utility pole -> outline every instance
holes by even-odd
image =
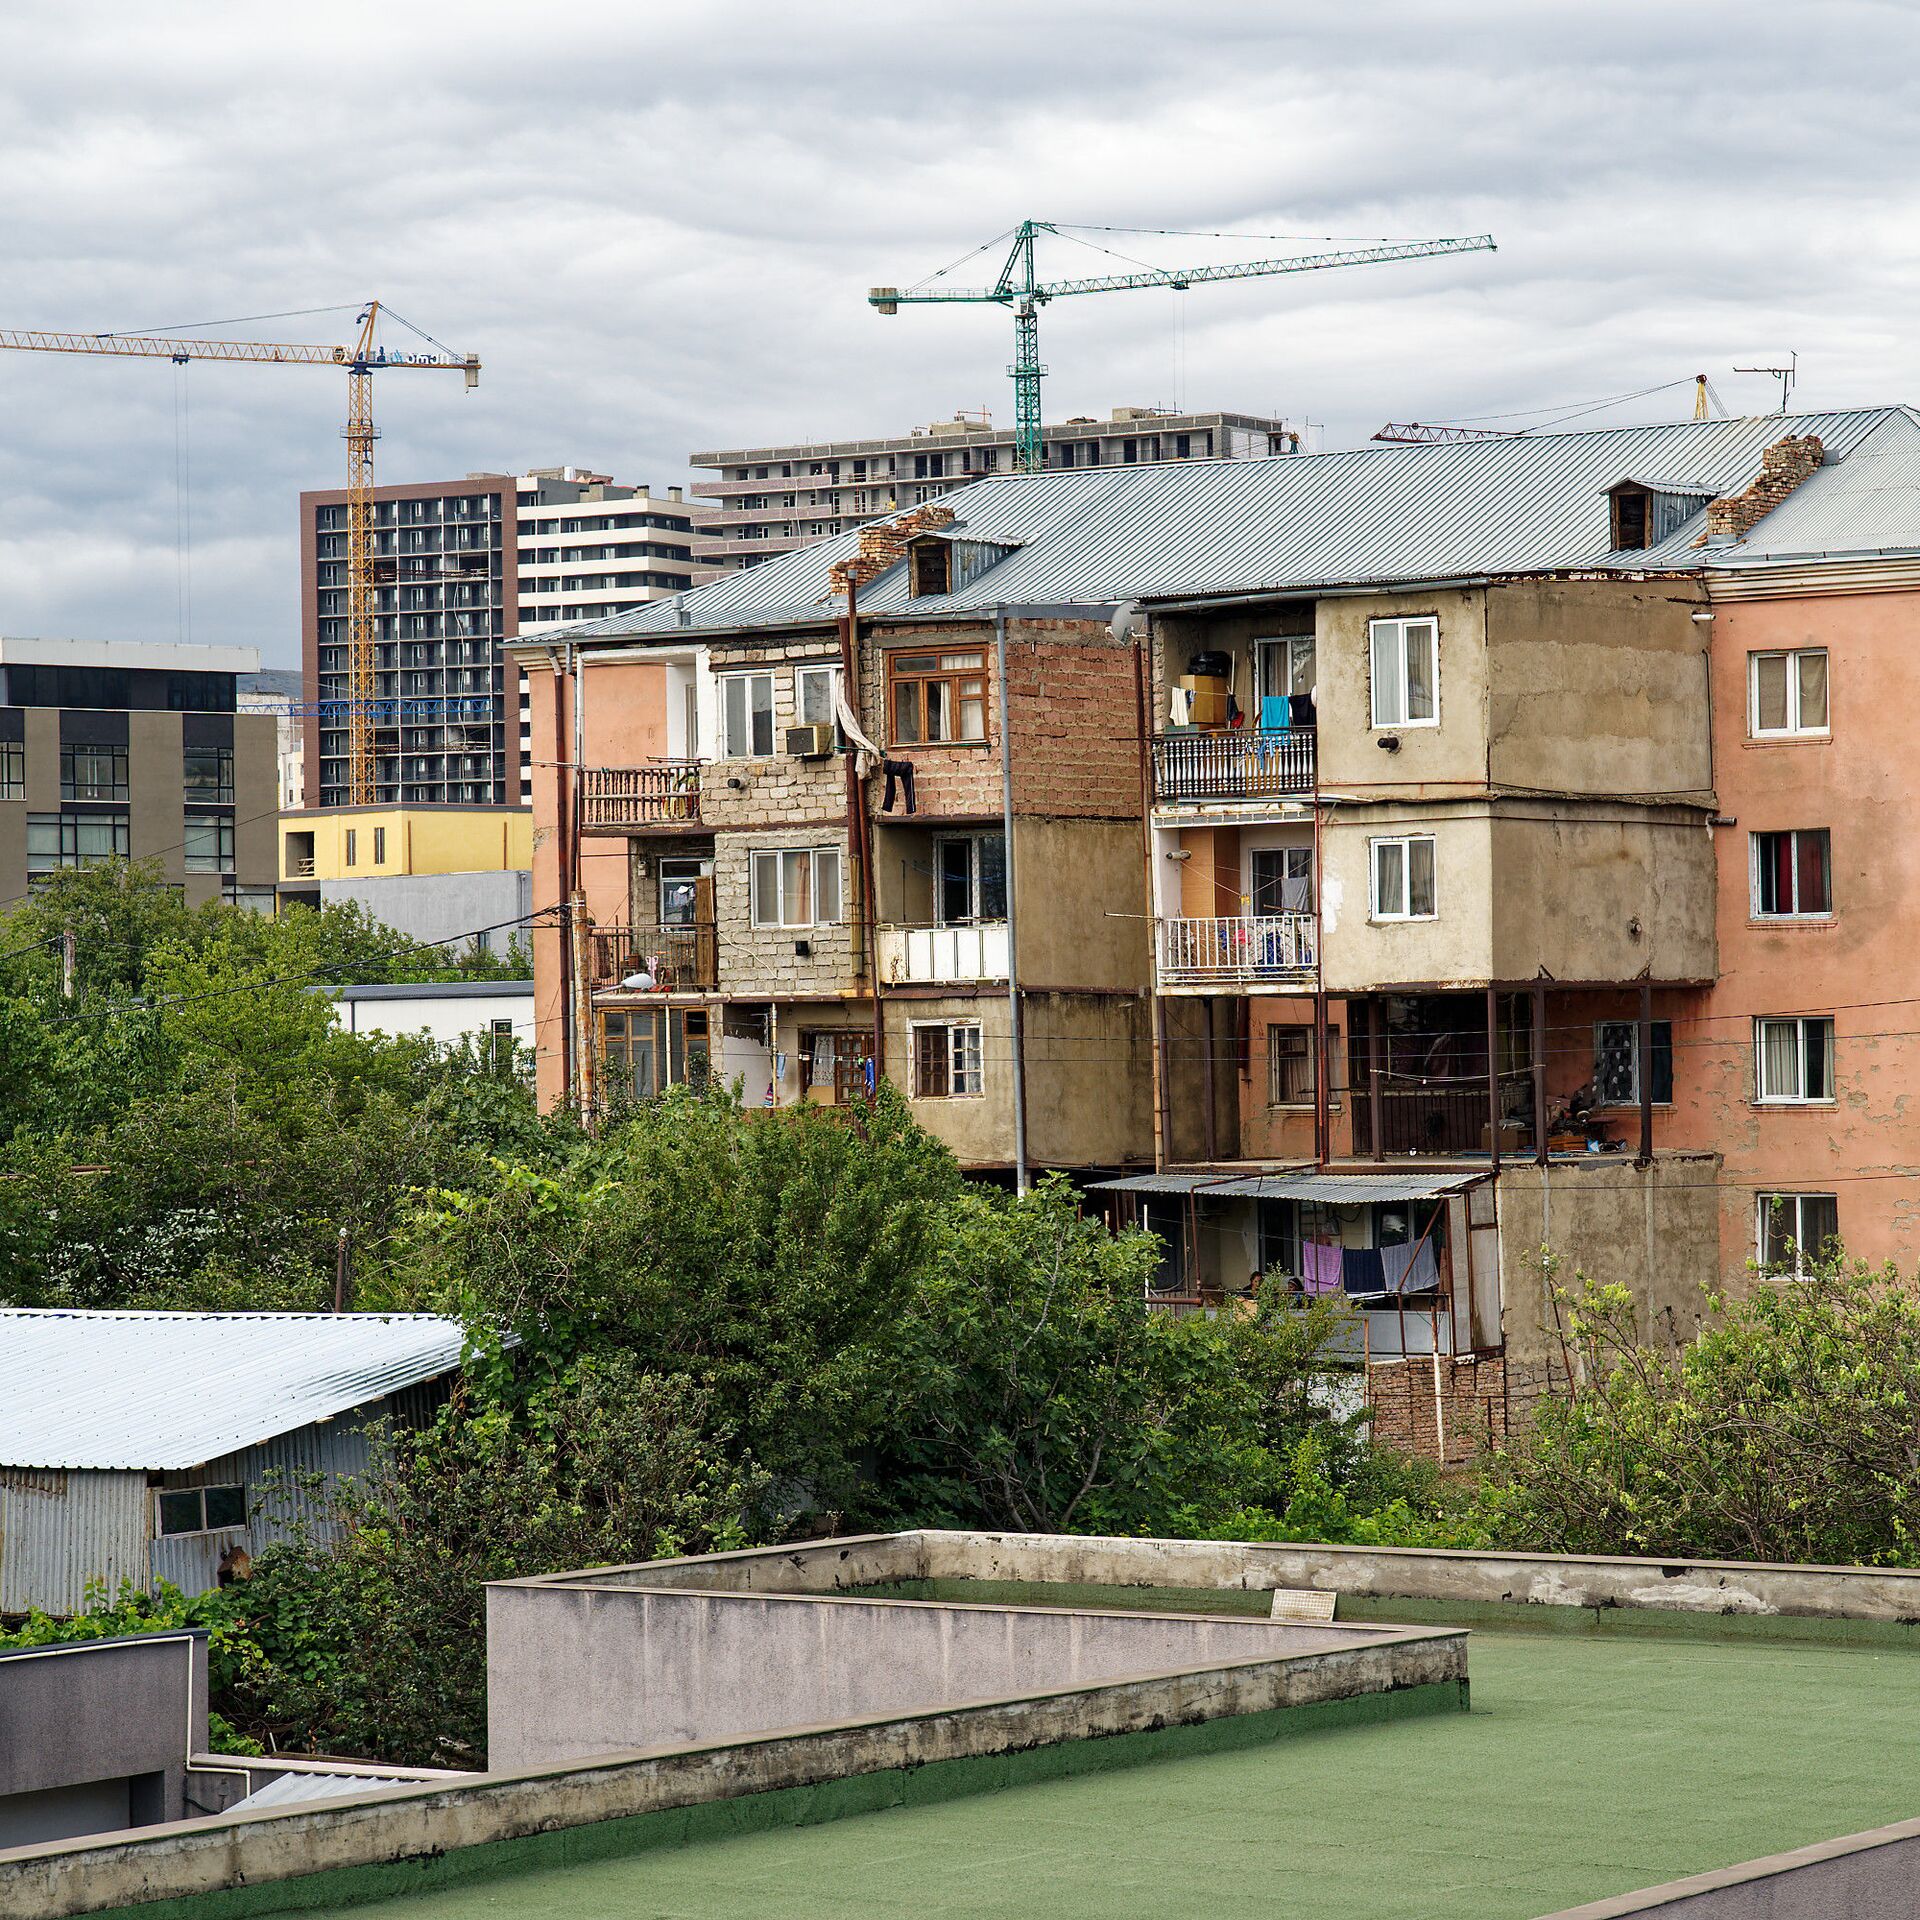
[[[62,997],[70,1001],[75,997],[76,985],[77,942],[75,931],[70,927],[63,930],[61,937],[62,963]]]
[[[338,1229],[332,1311],[337,1314],[350,1310],[351,1297],[350,1232],[345,1225]]]

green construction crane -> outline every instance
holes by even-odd
[[[1339,251],[1189,269],[1149,269],[1131,273],[1041,283],[1035,276],[1035,238],[1042,233],[1062,234],[1062,228],[1054,223],[1024,221],[1012,232],[1012,244],[996,281],[991,288],[963,289],[924,284],[919,288],[870,288],[868,302],[882,314],[894,314],[906,303],[995,303],[1011,308],[1015,322],[1015,361],[1008,369],[1015,383],[1017,461],[1023,471],[1042,468],[1041,366],[1038,349],[1038,312],[1047,301],[1071,295],[1160,287],[1183,291],[1195,285],[1218,281],[1491,250],[1496,246],[1490,235],[1395,242]]]

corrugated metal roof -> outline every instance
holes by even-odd
[[[1185,1195],[1191,1193],[1204,1198],[1307,1199],[1340,1206],[1443,1197],[1492,1177],[1492,1168],[1470,1172],[1386,1174],[1326,1172],[1227,1176],[1216,1173],[1149,1174],[1124,1177],[1088,1185],[1091,1192],[1142,1192]]]
[[[460,1362],[465,1336],[458,1322],[432,1315],[115,1312],[0,1309],[0,1467],[147,1470],[190,1468],[452,1371]]]
[[[1822,467],[1757,524],[1748,540],[1715,550],[1707,556],[1709,566],[1734,568],[1842,555],[1889,554],[1920,550],[1920,421],[1898,412],[1881,423],[1845,459]]]
[[[1759,473],[1764,450],[1787,434],[1819,434],[1831,459],[1840,459],[1899,410],[1879,408],[1792,416],[1773,415],[1438,445],[1372,445],[1339,453],[1058,471],[987,479],[942,496],[973,539],[1019,548],[952,594],[913,599],[914,612],[969,611],[1001,605],[1107,605],[1119,600],[1288,591],[1548,571],[1697,569],[1709,555],[1694,544],[1704,521],[1694,514],[1655,549],[1613,553],[1604,490],[1626,472],[1682,473],[1716,497],[1741,491]],[[847,531],[675,597],[564,631],[579,638],[701,632],[831,617],[831,567],[858,551],[859,533]],[[903,565],[863,587],[860,605],[871,614],[899,612],[908,605]]]
[[[442,1786],[480,1777],[472,1774],[444,1773],[424,1780],[411,1773],[302,1770],[288,1772],[265,1784],[225,1809],[225,1815],[253,1812],[323,1800],[358,1796],[399,1787]]]

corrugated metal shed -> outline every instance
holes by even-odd
[[[1484,1170],[1455,1173],[1296,1173],[1232,1176],[1187,1173],[1134,1175],[1089,1184],[1089,1192],[1176,1194],[1211,1198],[1295,1199],[1345,1205],[1437,1198],[1458,1192],[1492,1177],[1491,1167]]]
[[[1437,445],[1372,445],[1340,453],[1051,472],[984,480],[941,497],[966,538],[1018,548],[951,595],[915,598],[914,612],[962,612],[1000,605],[1109,605],[1120,600],[1286,591],[1569,570],[1697,570],[1711,554],[1694,543],[1704,523],[1704,508],[1652,549],[1613,553],[1605,489],[1627,472],[1679,473],[1718,497],[1742,491],[1760,471],[1763,451],[1787,434],[1819,434],[1830,460],[1840,460],[1901,409],[1751,417]],[[565,631],[578,638],[689,634],[831,617],[831,566],[858,551],[859,534],[848,531],[679,596]],[[862,608],[880,616],[907,607],[905,568],[898,565],[861,590]]]
[[[190,1469],[445,1374],[459,1366],[465,1339],[458,1322],[431,1315],[112,1312],[0,1309],[0,1469]]]

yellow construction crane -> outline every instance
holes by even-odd
[[[376,798],[373,716],[375,710],[377,655],[375,643],[372,538],[373,446],[377,436],[372,417],[371,384],[374,372],[395,369],[462,371],[468,390],[476,386],[481,365],[477,356],[455,354],[421,333],[431,351],[390,353],[375,343],[381,305],[376,299],[361,309],[355,344],[334,346],[160,336],[134,333],[67,333],[0,329],[0,349],[160,358],[177,364],[203,360],[343,367],[348,377],[348,412],[344,431],[348,460],[348,694],[344,704],[349,736],[349,793],[352,804],[371,804]]]

